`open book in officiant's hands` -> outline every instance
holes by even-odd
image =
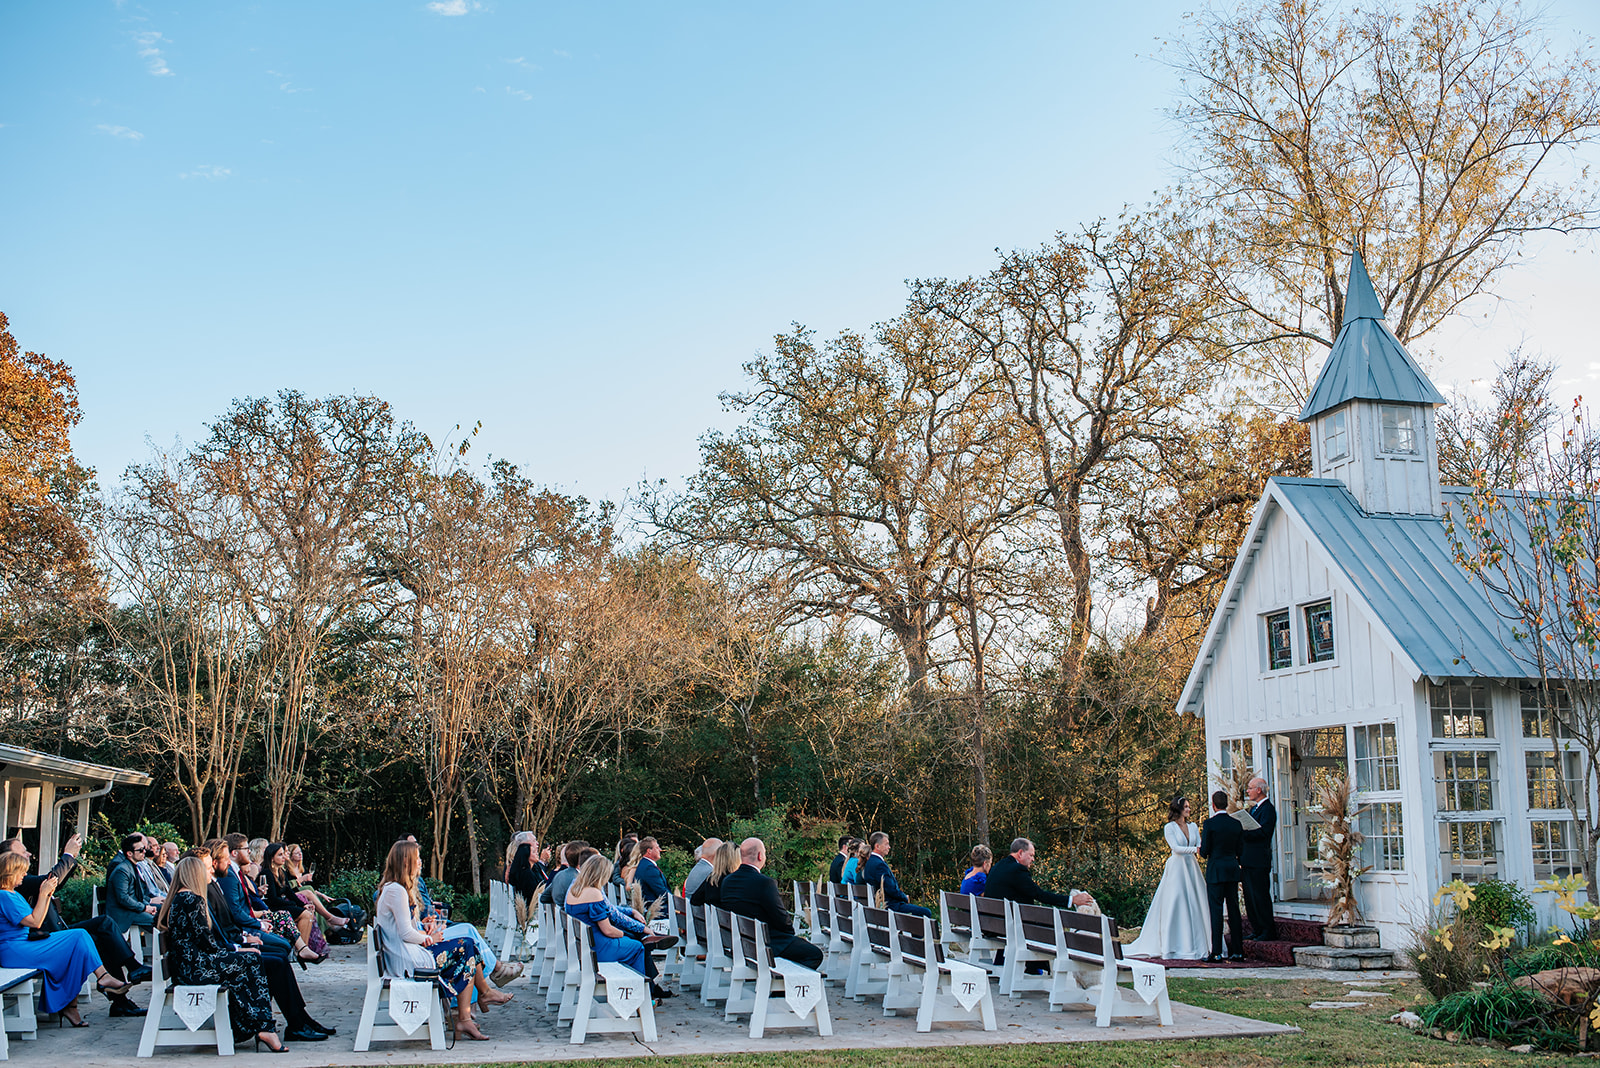
[[[1232,814],[1245,830],[1254,830],[1260,827],[1259,823],[1246,808],[1241,808]]]

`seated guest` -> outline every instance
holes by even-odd
[[[866,842],[860,839],[852,839],[848,846],[848,857],[842,869],[841,880],[842,885],[865,885],[864,871],[865,863],[871,852]]]
[[[690,898],[711,873],[714,854],[722,844],[720,839],[712,837],[705,840],[697,850],[697,860],[685,880],[683,888],[685,898]]]
[[[1019,837],[1012,841],[1009,854],[995,862],[987,878],[984,896],[1014,901],[1024,904],[1040,904],[1063,908],[1072,908],[1093,903],[1093,897],[1086,892],[1076,890],[1068,894],[1061,894],[1038,887],[1033,881],[1031,870],[1035,857],[1035,847],[1029,839]]]
[[[326,905],[333,900],[314,888],[312,875],[307,872],[301,847],[297,844],[289,844],[284,847],[286,858],[284,865],[289,881],[301,898],[321,916],[328,926],[335,928],[344,926],[349,922],[347,918],[330,910]]]
[[[740,866],[740,851],[738,846],[731,842],[721,842],[712,855],[711,872],[696,890],[689,900],[695,906],[714,905],[721,907],[721,885],[727,875]]]
[[[437,933],[442,940],[465,938],[474,942],[478,958],[491,981],[502,987],[522,974],[524,964],[499,961],[484,935],[472,924],[463,922],[447,923],[447,917],[435,904],[425,879],[419,875],[415,883],[421,906],[420,920],[434,921],[439,929]],[[417,844],[415,835],[407,835],[406,841]]]
[[[606,900],[603,889],[612,876],[612,862],[597,853],[582,863],[564,899],[564,909],[568,915],[592,928],[592,943],[597,961],[621,963],[648,979],[652,998],[659,999],[675,996],[657,984],[657,970],[650,950],[643,940],[649,936],[648,930],[640,921]]]
[[[182,851],[177,842],[170,841],[163,844],[160,865],[169,885],[176,872],[176,864],[181,857]]]
[[[895,912],[926,917],[931,917],[931,910],[910,902],[909,898],[901,889],[886,859],[890,851],[890,838],[886,832],[876,831],[870,835],[868,841],[871,851],[865,866],[863,876],[865,883],[878,894],[882,907]]]
[[[501,881],[509,884],[511,880],[511,870],[515,855],[519,847],[523,844],[532,842],[534,838],[533,831],[519,831],[514,834],[507,846],[505,866]]]
[[[222,839],[206,843],[207,854],[214,862],[213,881],[207,900],[213,892],[223,899],[224,908],[212,907],[214,918],[226,928],[236,928],[246,934],[254,936],[267,947],[288,957],[292,953],[296,960],[320,964],[326,960],[326,954],[317,952],[300,934],[298,927],[288,912],[253,909],[250,881],[241,877],[237,861],[242,856],[248,858],[245,835],[234,833]],[[216,858],[219,840],[223,857]]]
[[[640,840],[636,847],[639,858],[635,871],[634,881],[640,889],[643,910],[648,911],[658,901],[668,895],[669,891],[667,882],[659,867],[662,851],[655,837],[645,837]]]
[[[249,840],[248,845],[250,864],[241,870],[244,877],[253,881],[261,887],[264,868],[264,855],[266,847],[270,844],[268,840],[263,838],[254,838]],[[264,900],[265,894],[264,887],[260,893]]]
[[[274,1052],[284,1048],[277,1034],[269,990],[260,953],[239,951],[223,938],[208,909],[205,896],[211,879],[211,865],[198,856],[186,856],[179,861],[172,891],[158,916],[156,928],[167,933],[167,958],[171,964],[171,980],[178,985],[218,985],[229,992],[229,1012],[236,1042],[254,1036],[258,1045],[263,1043]]]
[[[137,868],[146,856],[146,838],[143,834],[134,833],[126,836],[120,844],[121,850],[108,867],[106,878],[107,897],[106,910],[121,937],[133,926],[150,927],[154,925],[159,906],[152,901]]]
[[[515,997],[493,988],[486,977],[473,940],[464,938],[445,939],[435,932],[436,923],[427,923],[428,930],[418,927],[422,906],[417,887],[421,869],[420,850],[414,840],[400,840],[390,848],[380,882],[374,923],[384,932],[387,952],[394,955],[389,964],[408,977],[416,969],[438,969],[440,979],[456,998],[457,1033],[479,1041],[488,1039],[473,1022],[471,989],[475,987],[479,1000],[486,1005],[499,1005]]]
[[[614,871],[610,882],[620,889],[625,889],[631,880],[634,849],[638,841],[638,835],[630,832],[620,840],[613,858]]]
[[[856,840],[851,835],[845,834],[838,839],[838,852],[831,861],[828,874],[828,882],[838,884],[843,883],[843,869],[849,858],[848,846]]]
[[[516,848],[508,867],[506,881],[524,910],[529,906],[548,880],[541,877],[534,857],[535,841],[525,841]]]
[[[40,1001],[46,1012],[59,1014],[75,1027],[87,1026],[74,1003],[85,981],[91,973],[98,978],[97,988],[109,997],[128,992],[130,985],[109,975],[101,962],[89,932],[79,929],[60,930],[43,939],[29,939],[29,931],[42,928],[58,881],[50,874],[39,881],[37,902],[30,908],[17,890],[29,866],[28,858],[13,851],[0,855],[0,967],[40,970],[44,975]]]
[[[284,1039],[290,1041],[323,1041],[337,1030],[323,1027],[309,1016],[301,990],[290,966],[290,945],[269,933],[245,928],[236,922],[229,898],[218,884],[223,875],[232,878],[232,861],[226,839],[211,839],[201,845],[206,854],[202,858],[211,864],[212,879],[206,893],[208,911],[220,934],[227,943],[239,950],[254,948],[259,954],[270,994],[284,1015],[286,1024]]]
[[[144,885],[152,903],[159,905],[164,899],[170,884],[170,876],[165,866],[165,848],[159,840],[146,835],[145,844],[145,855],[137,866],[140,878]]]
[[[970,855],[969,868],[964,875],[959,888],[959,893],[979,896],[983,896],[988,873],[993,865],[993,853],[988,847],[980,844],[974,847]]]
[[[741,865],[721,879],[721,907],[731,912],[761,921],[767,925],[769,948],[773,956],[791,960],[809,968],[818,968],[823,958],[823,949],[796,935],[790,915],[783,906],[776,881],[762,873],[766,860],[765,845],[759,838],[748,838],[738,848]]]
[[[541,903],[564,907],[565,895],[576,875],[582,852],[592,848],[585,840],[575,840],[564,845],[561,852],[561,866],[553,875],[550,882],[539,896]]]

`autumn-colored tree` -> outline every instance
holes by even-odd
[[[1600,133],[1600,85],[1589,46],[1563,55],[1551,41],[1541,15],[1498,0],[1427,0],[1398,15],[1386,7],[1356,8],[1326,0],[1247,0],[1237,6],[1207,9],[1169,57],[1184,81],[1176,117],[1187,132],[1184,198],[1211,226],[1195,232],[1197,272],[1240,313],[1225,338],[1239,346],[1242,363],[1269,383],[1274,398],[1286,405],[1303,403],[1315,367],[1341,327],[1348,251],[1359,246],[1388,313],[1386,321],[1403,344],[1424,335],[1477,294],[1491,292],[1499,275],[1521,254],[1531,234],[1593,227],[1597,186],[1573,156]]]
[[[79,525],[92,488],[92,474],[71,456],[70,431],[81,419],[74,376],[66,365],[37,353],[23,351],[9,331],[8,318],[0,312],[0,607],[10,628],[26,626],[26,613],[39,605],[67,601],[96,587],[88,542]]]
[[[1447,406],[1439,411],[1437,436],[1441,483],[1448,485],[1473,486],[1482,484],[1492,489],[1511,489],[1532,479],[1547,455],[1548,436],[1560,418],[1550,390],[1556,365],[1518,350],[1499,366],[1486,403],[1463,390],[1453,389]]]

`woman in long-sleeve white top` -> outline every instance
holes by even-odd
[[[1170,821],[1164,826],[1164,837],[1171,852],[1138,938],[1124,949],[1125,955],[1159,959],[1204,959],[1210,952],[1209,913],[1204,876],[1197,856],[1201,829],[1189,820],[1190,804],[1181,796],[1174,799],[1169,809]]]

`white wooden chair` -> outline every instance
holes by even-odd
[[[998,921],[997,937],[992,937],[985,933],[981,915],[982,908],[976,895],[944,891],[940,895],[940,930],[943,943],[950,946],[953,955],[975,966],[982,967],[993,974],[998,974],[1000,967],[994,963],[995,954],[1005,948],[1003,904],[985,898],[995,909]]]
[[[565,1023],[574,1019],[577,1009],[581,980],[580,942],[586,937],[587,924],[568,916],[563,909],[558,919],[566,949],[566,966],[559,979],[560,985],[558,1000],[558,1022]],[[557,991],[553,982],[552,993]]]
[[[855,949],[846,983],[845,994],[858,1002],[886,994],[889,985],[890,937],[888,910],[865,906],[857,899],[852,902],[853,918],[851,923]]]
[[[680,931],[679,919],[687,905],[686,899],[670,893],[663,897],[661,917],[665,919],[667,932],[678,937],[677,943],[667,948],[653,951],[657,963],[658,983],[664,983],[670,979],[680,979],[684,968],[684,939]]]
[[[1023,905],[1007,899],[1004,903],[1006,918],[1006,943],[1004,964],[1001,970],[1000,991],[1003,995],[1019,999],[1026,993],[1051,993],[1055,982],[1051,969],[1056,957],[1054,922],[1050,915],[1055,910],[1039,906]],[[1042,965],[1042,969],[1030,973],[1027,967],[1032,964]],[[1024,921],[1022,909],[1030,910]]]
[[[989,974],[970,971],[963,961],[953,968],[933,934],[932,920],[926,917],[889,912],[889,946],[890,956],[888,986],[883,1002],[885,1016],[895,1015],[898,1010],[913,1009],[917,1010],[917,1032],[929,1032],[935,1022],[980,1021],[985,1031],[997,1029]],[[964,1007],[957,991],[957,983],[971,986],[959,991],[964,995],[977,995],[970,1008]]]
[[[1147,963],[1124,960],[1111,917],[1080,914],[1072,910],[1022,906],[1018,907],[1024,924],[1030,931],[1043,926],[1048,912],[1053,929],[1054,948],[1049,1009],[1062,1012],[1068,1005],[1085,1004],[1095,1007],[1097,1027],[1109,1027],[1115,1019],[1156,1018],[1162,1027],[1173,1023],[1163,966]],[[1119,986],[1124,973],[1133,983],[1148,982],[1155,993],[1151,1001],[1127,994],[1138,992]]]
[[[434,1051],[444,1050],[444,1005],[437,984],[430,982],[430,1007],[426,1025],[409,1034],[395,1023],[378,1023],[380,1011],[387,1018],[391,982],[396,978],[405,978],[390,971],[380,928],[375,923],[368,926],[366,992],[353,1052],[367,1052],[374,1041],[394,1042],[427,1040]],[[411,978],[425,982],[436,977],[436,972],[416,971]]]
[[[563,982],[566,965],[566,944],[564,936],[564,911],[559,904],[541,905],[543,912],[543,926],[547,929],[545,959],[540,969],[538,986],[547,992],[546,1003],[549,1007],[560,1003],[560,987]]]
[[[200,986],[187,986],[169,982],[164,974],[165,954],[156,950],[159,939],[153,937],[150,958],[151,975],[149,985],[152,992],[150,1004],[144,1020],[137,1056],[141,1058],[150,1058],[158,1047],[207,1045],[215,1047],[218,1055],[227,1056],[234,1054],[234,1042],[230,1016],[228,990],[216,987],[214,1011],[207,1021],[209,1025],[190,1031],[174,1009],[179,999],[195,996],[207,988]]]
[[[594,954],[591,930],[587,924],[573,922],[568,925],[577,932],[572,949],[577,961],[578,984],[570,1044],[582,1044],[591,1033],[635,1033],[643,1042],[655,1042],[658,1036],[654,1013],[654,1006],[647,982],[642,976],[618,962],[598,962]],[[619,997],[639,991],[638,1003],[631,1007],[618,1005]]]
[[[709,1007],[728,1000],[734,963],[729,951],[727,929],[719,922],[718,914],[727,915],[721,909],[708,905],[695,917],[697,922],[703,922],[706,956],[704,977],[701,988],[701,1002]]]
[[[9,1034],[15,1034],[25,1041],[37,1039],[37,1000],[42,974],[39,970],[22,968],[0,968],[0,1061],[8,1058]]]
[[[680,989],[698,989],[702,984],[706,975],[705,948],[697,932],[700,926],[693,917],[694,907],[685,899],[680,899],[683,903],[680,909],[675,911],[676,931],[680,938],[682,947],[682,962],[679,983]]]
[[[514,924],[514,910],[512,906],[509,884],[491,879],[488,885],[489,907],[484,932],[485,941],[498,951],[499,959],[508,959],[506,943],[509,927]]]
[[[796,962],[773,957],[770,952],[768,927],[763,922],[735,914],[732,918],[733,945],[743,971],[753,973],[753,980],[744,980],[738,985],[752,987],[747,993],[741,989],[729,992],[728,1012],[750,1015],[750,1038],[761,1039],[768,1028],[814,1028],[819,1036],[832,1036],[831,1015],[822,974]],[[789,1005],[787,995],[792,989],[803,995],[807,990],[816,992],[816,1003],[803,1015],[796,1014]]]

